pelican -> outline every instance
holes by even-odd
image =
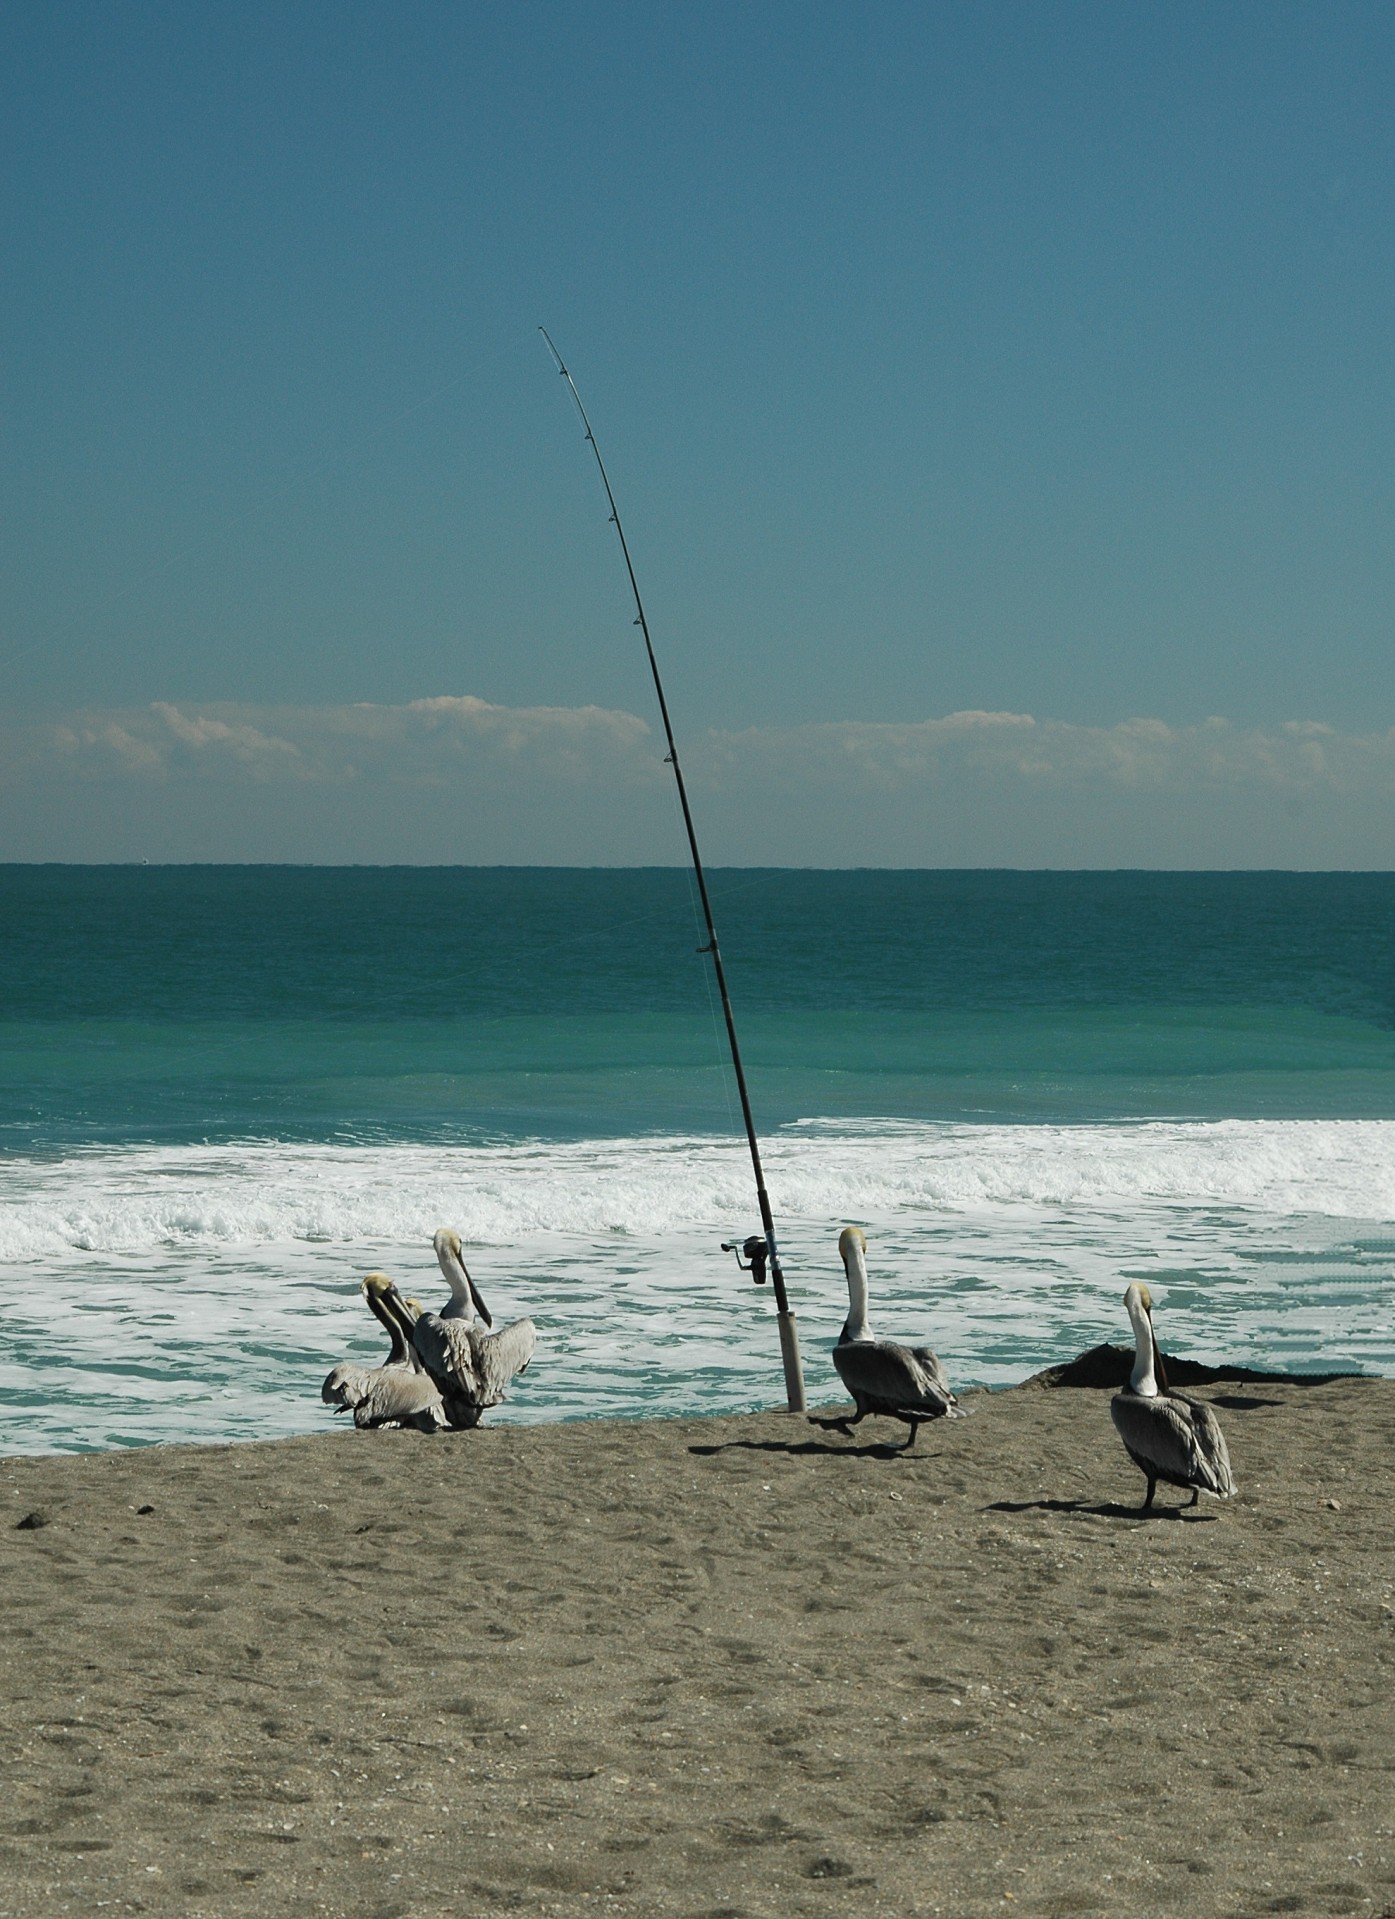
[[[494,1331],[486,1330],[474,1320],[474,1282],[470,1282],[455,1314],[423,1312],[413,1301],[405,1300],[396,1287],[389,1284],[382,1297],[441,1396],[445,1419],[454,1428],[477,1426],[487,1408],[502,1402],[509,1382],[528,1367],[535,1347],[536,1333],[532,1319],[521,1319]]]
[[[446,1424],[439,1391],[423,1370],[399,1323],[384,1303],[383,1295],[392,1283],[386,1274],[374,1272],[366,1276],[360,1286],[371,1311],[388,1332],[391,1343],[388,1359],[376,1367],[365,1367],[348,1361],[337,1364],[323,1381],[322,1400],[339,1411],[353,1411],[356,1426],[367,1429],[385,1425],[410,1425],[430,1431]]]
[[[1133,1282],[1123,1297],[1135,1334],[1136,1358],[1129,1382],[1112,1397],[1111,1418],[1129,1456],[1148,1479],[1143,1511],[1152,1506],[1158,1480],[1191,1489],[1192,1497],[1184,1510],[1196,1505],[1201,1491],[1218,1498],[1232,1497],[1236,1491],[1226,1443],[1214,1411],[1205,1403],[1169,1389],[1162,1359],[1157,1347],[1151,1320],[1152,1301],[1148,1286]]]
[[[350,1361],[341,1361],[333,1367],[323,1383],[321,1396],[323,1401],[339,1410],[351,1409],[364,1384],[385,1368],[413,1367],[410,1348],[395,1320],[390,1317],[380,1302],[379,1285],[390,1283],[385,1274],[369,1273],[359,1286],[371,1311],[388,1333],[390,1341],[389,1356],[380,1366],[369,1367]]]
[[[867,1321],[868,1299],[865,1234],[855,1226],[845,1227],[838,1241],[849,1289],[850,1311],[832,1353],[834,1366],[857,1405],[855,1415],[817,1423],[851,1434],[851,1427],[872,1413],[907,1422],[911,1430],[904,1449],[913,1447],[920,1422],[944,1416],[963,1416],[938,1358],[928,1347],[911,1347],[872,1337]]]

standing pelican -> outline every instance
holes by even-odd
[[[486,1330],[475,1322],[472,1282],[458,1312],[453,1315],[424,1312],[389,1284],[383,1302],[396,1319],[426,1371],[439,1390],[447,1423],[458,1429],[477,1426],[485,1410],[505,1400],[505,1387],[528,1366],[537,1341],[532,1319],[520,1319],[496,1331]]]
[[[904,1449],[912,1447],[921,1422],[948,1415],[962,1416],[939,1359],[929,1347],[911,1347],[873,1337],[868,1326],[868,1299],[865,1234],[853,1225],[843,1229],[838,1242],[849,1289],[850,1311],[832,1353],[834,1366],[857,1405],[856,1415],[818,1423],[850,1434],[851,1427],[872,1413],[907,1422],[911,1429]]]
[[[1128,1384],[1114,1395],[1110,1405],[1113,1422],[1131,1459],[1148,1478],[1143,1510],[1152,1506],[1157,1483],[1163,1481],[1193,1491],[1186,1509],[1197,1504],[1200,1492],[1224,1499],[1236,1493],[1226,1442],[1214,1412],[1207,1404],[1169,1389],[1152,1327],[1150,1291],[1145,1284],[1131,1283],[1123,1298],[1137,1341],[1135,1363]]]
[[[432,1431],[446,1423],[439,1390],[424,1372],[399,1323],[384,1302],[384,1294],[392,1284],[386,1274],[369,1273],[360,1284],[368,1306],[389,1334],[391,1345],[387,1360],[377,1367],[366,1367],[345,1361],[335,1366],[323,1382],[322,1399],[338,1411],[353,1411],[356,1426],[363,1428],[409,1425]]]

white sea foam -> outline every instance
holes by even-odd
[[[542,1329],[539,1358],[501,1418],[730,1409],[780,1400],[770,1303],[715,1246],[755,1225],[749,1164],[741,1141],[652,1138],[478,1147],[269,1145],[92,1150],[63,1159],[7,1161],[0,1219],[0,1393],[6,1450],[266,1435],[319,1425],[318,1380],[337,1356],[372,1352],[378,1335],[357,1297],[357,1275],[382,1265],[429,1298],[441,1287],[428,1249],[431,1231],[446,1220],[462,1229],[480,1285],[500,1312],[530,1311]],[[1002,1384],[1106,1337],[1127,1338],[1118,1298],[1128,1276],[1150,1280],[1169,1342],[1198,1356],[1304,1369],[1349,1365],[1395,1371],[1390,1289],[1395,1219],[1395,1122],[1223,1122],[1021,1127],[824,1122],[792,1128],[767,1142],[766,1168],[817,1397],[837,1394],[826,1356],[846,1306],[833,1238],[844,1219],[864,1222],[872,1242],[875,1324],[937,1344],[959,1381]]]
[[[709,1138],[645,1138],[468,1146],[273,1144],[90,1149],[66,1158],[8,1162],[0,1218],[0,1264],[39,1259],[74,1251],[132,1254],[163,1249],[254,1247],[289,1242],[416,1241],[447,1216],[475,1243],[505,1245],[537,1235],[653,1235],[711,1222],[740,1222],[750,1210],[750,1171],[744,1142]],[[1069,1126],[985,1126],[815,1122],[786,1130],[765,1145],[767,1179],[778,1214],[787,1220],[890,1215],[904,1208],[952,1213],[1009,1207],[1176,1204],[1395,1222],[1395,1121],[1229,1121]]]

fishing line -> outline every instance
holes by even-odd
[[[764,1237],[751,1236],[737,1254],[745,1253],[755,1283],[764,1282],[767,1266],[776,1301],[778,1326],[788,1403],[792,1412],[804,1412],[805,1400],[796,1321],[790,1309],[780,1263],[772,1213],[711,903],[661,676],[631,556],[606,468],[576,385],[545,327],[538,327],[562,378],[566,381],[596,463],[621,549],[637,614],[634,622],[641,630],[662,721],[690,853],[693,874],[700,897],[707,944],[701,949],[711,957],[713,974],[719,995],[754,1176]]]

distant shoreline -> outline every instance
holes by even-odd
[[[612,863],[545,862],[213,860],[203,861],[173,861],[134,858],[115,860],[0,860],[0,873],[48,868],[88,870],[126,869],[164,871],[248,870],[349,872],[590,873],[689,873],[690,867],[683,860]],[[717,862],[705,863],[708,873],[842,875],[862,873],[885,875],[1017,875],[1079,877],[1137,876],[1142,877],[1256,877],[1260,878],[1395,877],[1395,868],[1356,866],[1259,866],[977,865],[915,866],[860,863],[842,866]]]

